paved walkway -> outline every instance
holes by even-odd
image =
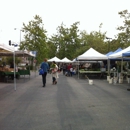
[[[126,91],[129,86],[128,84],[108,84],[107,80],[103,80],[95,79],[93,85],[89,85],[87,79],[78,79],[77,76],[73,77],[67,77],[59,73],[58,85],[52,85],[52,81],[51,74],[47,74],[47,83],[46,88],[42,87],[42,82],[41,78],[38,74],[33,72],[31,75],[30,80],[28,77],[22,78],[15,83],[17,87],[15,92],[13,82],[5,83],[0,83],[0,130],[130,130],[130,123],[129,125],[130,117],[130,91]]]

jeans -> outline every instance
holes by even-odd
[[[63,69],[63,75],[65,75],[66,69]]]
[[[67,70],[68,74],[68,76],[71,76],[70,70]]]
[[[44,86],[46,84],[46,80],[47,72],[44,72],[43,76],[42,74],[42,80]]]
[[[52,77],[53,83],[56,81],[56,78],[54,77]]]

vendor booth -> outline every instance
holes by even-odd
[[[0,67],[0,81],[4,81],[8,82],[9,79],[13,79],[14,75],[15,75],[16,78],[18,78],[22,75],[29,75],[30,78],[30,67],[29,69],[23,68],[19,68],[15,66],[15,70],[14,68],[10,68],[10,66],[8,65],[3,65],[1,66]],[[7,48],[4,46],[0,46],[0,57],[2,60],[2,57],[14,57],[12,58],[19,57],[34,57],[34,55],[29,52],[25,51],[14,51],[11,49]]]
[[[130,77],[129,74],[130,76],[130,70],[127,66],[126,69],[124,65],[123,66],[124,61],[125,61],[129,62],[130,60],[129,56],[130,56],[129,50],[130,52],[130,46],[116,53],[112,54],[107,57],[111,60],[114,60],[122,62],[121,63],[119,75],[118,78],[119,76],[119,81],[122,80],[121,84],[123,81],[123,77],[124,79]]]
[[[84,53],[76,58],[76,59],[78,62],[83,61],[101,61],[106,60],[109,58],[105,55],[100,53],[94,49],[92,48],[91,48]],[[95,76],[100,77],[105,73],[107,73],[103,65],[101,66],[96,66],[96,70],[95,67],[89,69],[87,68],[84,69],[83,67],[83,69],[79,67],[78,68],[78,78],[79,76],[90,75],[97,75]]]

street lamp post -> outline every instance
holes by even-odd
[[[21,43],[21,29],[20,31],[20,45]]]
[[[15,58],[15,47],[18,45],[16,44],[12,44],[14,47],[13,60],[14,58],[14,88],[16,91],[16,71]]]
[[[18,45],[14,43],[12,44],[11,45],[11,40],[9,40],[9,45],[12,46],[10,45],[14,46],[13,58],[14,70],[14,90],[16,90],[16,71],[15,58],[15,47],[19,46]]]
[[[21,42],[21,31],[23,30],[19,29],[20,33],[20,38],[19,43],[20,41],[19,45]],[[17,30],[19,28],[14,28],[14,30]]]
[[[10,45],[14,46],[13,60],[14,68],[14,88],[16,91],[16,71],[15,58],[15,47],[19,46],[18,45],[18,44],[13,43],[12,45],[11,40],[9,40],[9,45],[12,46]],[[21,31],[23,30],[19,29],[20,33],[20,40],[19,43],[20,41],[19,45],[21,43]],[[14,30],[17,30],[17,28],[14,28]]]
[[[110,75],[110,59],[107,60],[108,72],[109,77]],[[113,39],[111,38],[107,37],[105,38],[109,40],[108,45],[108,53],[110,50],[110,39]]]
[[[108,47],[108,53],[110,50],[110,39],[113,39],[111,38],[107,37],[105,38],[109,40],[108,44],[109,42]]]
[[[21,32],[25,32],[23,30],[18,28],[14,28],[14,30],[18,30],[17,29],[20,31],[20,35],[19,46],[21,43]],[[23,53],[23,57],[24,57],[24,53]],[[22,50],[23,52],[24,52],[24,50]]]

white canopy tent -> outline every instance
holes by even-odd
[[[8,47],[4,45],[0,45],[0,50],[1,54],[3,52],[13,52],[13,49]]]
[[[13,56],[15,51],[15,56],[20,57],[30,57],[28,56],[33,57],[35,57],[35,55],[30,52],[26,51],[22,51],[18,50],[16,52],[14,47],[12,47],[14,48],[3,45],[0,45],[0,56]]]
[[[100,53],[94,49],[92,48],[91,48],[84,53],[83,54],[78,56],[76,60],[80,62],[81,61],[86,61],[84,60],[89,61],[97,61],[108,60],[108,57],[105,55]],[[79,77],[79,72],[78,74],[78,79]],[[79,71],[79,66],[78,69]]]
[[[35,55],[30,52],[24,51],[15,51],[15,56],[18,57],[35,57]],[[14,54],[14,52],[0,52],[0,56],[13,56]]]
[[[72,61],[65,57],[66,58],[64,58],[60,61],[66,63],[71,63]]]
[[[24,56],[30,57],[28,56],[35,57],[33,54],[27,51],[15,51],[15,45],[12,50],[10,46],[10,48],[4,45],[0,45],[0,56],[13,56],[14,72],[14,88],[16,91],[16,75],[15,62],[15,58],[16,56],[21,57],[26,57]]]
[[[105,55],[100,53],[92,48],[90,48],[90,49],[86,51],[86,52],[81,55],[77,57],[77,60],[106,60],[109,58]]]
[[[61,60],[55,56],[55,57],[52,58],[47,61],[49,62],[53,62],[53,61],[57,62],[61,62]]]

